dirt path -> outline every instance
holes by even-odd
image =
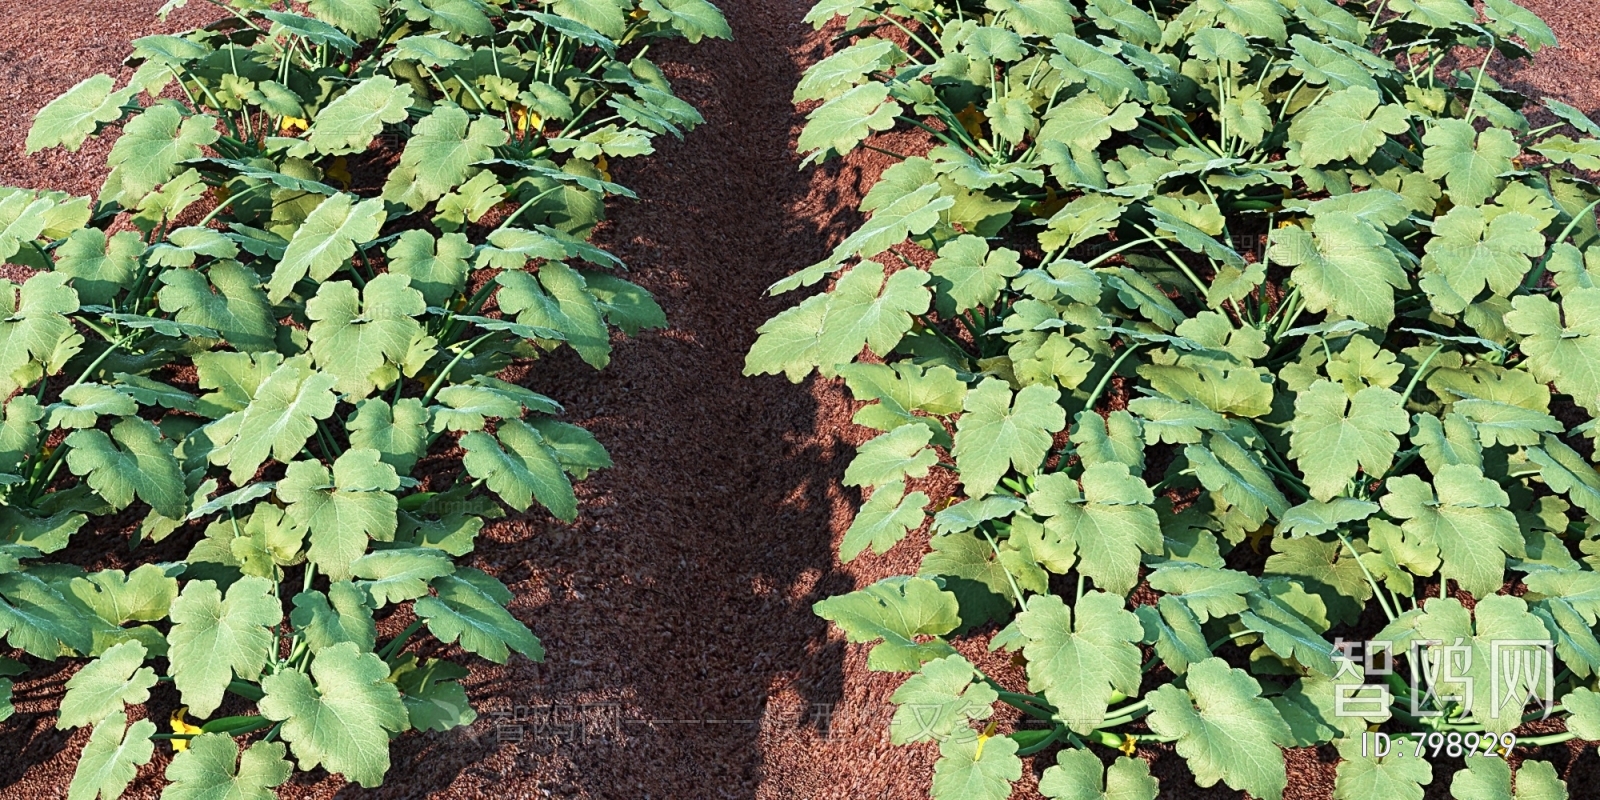
[[[791,147],[800,119],[788,101],[802,66],[820,55],[822,38],[801,22],[807,0],[723,0],[736,41],[658,46],[652,54],[708,123],[653,156],[618,164],[615,175],[644,199],[618,208],[599,235],[665,307],[673,329],[621,345],[610,368],[598,374],[570,357],[538,363],[527,382],[567,404],[570,418],[597,433],[619,465],[583,483],[584,512],[574,526],[529,516],[496,524],[482,541],[475,564],[502,577],[519,596],[511,609],[541,636],[551,657],[543,666],[520,660],[500,669],[478,661],[468,689],[482,719],[450,734],[410,735],[394,747],[395,765],[384,788],[364,792],[327,777],[298,776],[285,797],[720,798],[882,800],[925,797],[934,754],[927,748],[893,748],[884,739],[895,677],[868,673],[858,648],[848,648],[809,612],[814,601],[915,565],[914,544],[841,570],[833,549],[857,498],[838,486],[853,441],[848,404],[831,384],[744,378],[739,371],[756,327],[793,300],[762,298],[766,285],[820,258],[857,220],[848,210],[884,164],[868,158],[801,173]],[[0,94],[9,113],[0,135],[0,183],[94,192],[107,143],[90,144],[83,155],[20,153],[29,117],[42,103],[94,71],[115,70],[132,37],[180,26],[207,12],[198,0],[166,26],[152,19],[160,0],[0,2]],[[20,742],[21,758],[0,762],[0,798],[61,797],[84,733],[69,737],[50,728],[64,672],[19,688],[19,711],[2,742]],[[1506,75],[1594,112],[1600,109],[1600,22],[1568,0],[1530,2],[1573,45],[1543,66]],[[1308,752],[1295,758],[1299,798],[1327,797],[1332,766]],[[1199,792],[1166,758],[1166,797],[1234,797],[1232,792]],[[155,797],[152,766],[128,795]]]

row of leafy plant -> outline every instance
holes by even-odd
[[[0,192],[0,257],[32,274],[19,285],[0,281],[0,395],[7,398],[0,430],[0,635],[31,658],[92,657],[67,683],[57,726],[93,726],[68,792],[71,800],[118,798],[163,738],[176,750],[163,798],[268,797],[293,771],[321,768],[367,787],[379,784],[390,766],[389,742],[409,729],[441,731],[474,721],[459,662],[408,651],[419,632],[495,662],[544,655],[532,632],[504,609],[512,595],[495,577],[461,564],[487,520],[538,505],[564,521],[577,514],[572,481],[612,464],[594,436],[560,419],[557,401],[496,375],[565,345],[595,369],[608,364],[614,328],[629,334],[666,323],[648,292],[618,276],[622,262],[586,240],[612,196],[634,197],[608,174],[608,160],[649,154],[661,134],[677,136],[702,121],[645,54],[656,39],[728,37],[721,13],[702,0],[313,0],[292,3],[228,0],[217,24],[134,41],[128,85],[101,74],[79,84],[39,112],[26,146],[77,150],[88,137],[119,128],[99,200],[20,188]],[[184,706],[167,721],[128,718],[160,682],[171,683]],[[135,568],[88,571],[80,567],[127,537]],[[10,680],[0,680],[0,721],[13,713]],[[182,561],[140,557],[161,542]],[[2,674],[19,675],[25,661],[0,658]]]
[[[861,407],[854,422],[881,433],[860,447],[843,480],[868,495],[843,540],[841,559],[888,550],[926,524],[932,536],[918,570],[817,604],[815,611],[870,648],[871,668],[910,674],[894,695],[893,742],[938,742],[932,796],[973,800],[1009,797],[1029,755],[1041,754],[1039,791],[1050,798],[1155,798],[1159,784],[1135,753],[1143,742],[1170,742],[1198,782],[1279,799],[1287,786],[1284,748],[1337,744],[1336,798],[1419,798],[1436,776],[1418,741],[1486,742],[1449,781],[1456,798],[1512,798],[1513,778],[1500,733],[1519,732],[1515,797],[1566,797],[1566,787],[1537,746],[1600,737],[1600,643],[1593,629],[1600,611],[1600,477],[1591,461],[1600,396],[1600,189],[1586,177],[1600,167],[1600,125],[1557,100],[1534,104],[1487,73],[1492,55],[1518,60],[1556,42],[1547,25],[1510,0],[1387,0],[823,0],[807,19],[838,31],[836,52],[806,71],[794,100],[816,102],[798,144],[813,162],[868,148],[897,158],[859,204],[870,218],[823,261],[773,286],[780,293],[826,281],[827,288],[767,322],[747,359],[747,372],[842,378]],[[1549,686],[1529,650],[1523,672],[1494,672],[1497,642],[1553,641]],[[1026,685],[1004,684],[956,650],[959,637],[1025,664]],[[938,470],[959,475],[961,501],[934,507],[921,482]],[[1393,674],[1369,677],[1367,655],[1337,642],[1391,641]],[[932,144],[924,155],[886,151],[875,133],[920,130]],[[1368,729],[1413,735],[1386,758],[1361,739]],[[997,703],[1031,723],[997,735]]]

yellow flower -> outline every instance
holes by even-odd
[[[543,130],[543,121],[540,115],[519,104],[513,104],[511,107],[515,129],[520,134],[524,134],[531,130]]]
[[[1068,201],[1065,197],[1058,196],[1053,187],[1047,187],[1046,196],[1043,200],[1034,205],[1032,213],[1035,217],[1046,218],[1052,217],[1064,207]]]
[[[1260,551],[1260,545],[1263,540],[1272,539],[1275,535],[1275,527],[1269,524],[1265,524],[1255,531],[1248,534],[1247,537],[1253,551],[1259,553]]]
[[[308,129],[310,123],[307,119],[285,116],[280,120],[280,131],[288,133],[295,131],[304,131]]]
[[[609,172],[608,166],[608,162],[604,155],[600,155],[597,159],[595,164],[603,179],[608,182],[612,182],[612,176]]]
[[[636,8],[628,14],[632,20],[641,20],[645,18],[648,12],[642,8]]]
[[[1118,749],[1127,757],[1134,757],[1137,745],[1137,741],[1131,734],[1125,734],[1123,743]]]
[[[983,139],[983,125],[988,119],[982,112],[978,111],[973,103],[969,103],[963,110],[956,115],[958,121],[973,139]]]
[[[330,178],[341,184],[342,189],[349,190],[352,184],[353,178],[348,169],[347,159],[341,155],[335,159],[324,172],[325,177]]]
[[[182,706],[175,710],[171,715],[169,720],[173,733],[198,735],[202,732],[202,728],[188,723],[184,718],[188,707]],[[186,750],[189,742],[187,738],[175,738],[169,741],[174,752],[181,752]]]
[[[974,755],[974,760],[980,760],[985,745],[988,739],[993,738],[996,730],[996,721],[990,720],[985,730],[978,738],[978,745]]]

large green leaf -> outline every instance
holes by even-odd
[[[447,233],[436,239],[426,231],[414,229],[405,231],[389,248],[387,252],[389,272],[411,278],[411,286],[422,293],[427,305],[442,306],[463,288],[468,271],[468,259],[473,253],[473,248],[464,235],[459,233]]]
[[[469,433],[460,440],[464,451],[463,464],[470,474],[486,481],[487,485],[509,505],[520,511],[526,511],[535,499],[558,518],[569,522],[576,518],[577,506],[570,480],[563,471],[555,452],[538,430],[517,419],[503,420],[494,436],[481,432]]]
[[[409,718],[396,685],[388,682],[389,668],[376,654],[360,651],[353,643],[342,643],[325,649],[313,657],[309,674],[293,670],[278,671],[261,679],[265,695],[258,705],[263,716],[283,723],[280,734],[290,745],[300,768],[308,771],[319,766],[369,788],[380,784],[389,767],[389,735],[404,730]]]
[[[285,758],[286,746],[281,742],[256,741],[241,752],[232,737],[216,733],[205,733],[189,740],[186,747],[176,755],[166,769],[166,778],[171,782],[161,795],[162,800],[272,800],[277,796],[273,789],[287,782],[293,767]]]
[[[1092,465],[1083,471],[1081,494],[1076,481],[1064,473],[1050,473],[1039,476],[1027,501],[1034,512],[1047,518],[1043,532],[1056,559],[1069,559],[1075,547],[1079,561],[1078,569],[1106,591],[1124,595],[1137,583],[1141,553],[1160,553],[1162,546],[1159,521],[1153,507],[1154,495],[1142,480],[1129,474],[1127,466],[1116,461]]]
[[[1256,525],[1266,522],[1270,517],[1281,518],[1289,509],[1289,503],[1255,455],[1224,434],[1206,436],[1205,442],[1210,448],[1188,445],[1184,451],[1201,482],[1208,490],[1216,492],[1241,512],[1247,520]]]
[[[356,584],[346,581],[332,581],[326,592],[308,591],[295,595],[290,619],[296,629],[303,633],[305,643],[313,653],[344,642],[353,643],[363,650],[372,650],[376,639],[376,629],[365,591]]]
[[[1567,786],[1551,763],[1532,760],[1523,761],[1516,773],[1515,793],[1512,789],[1512,771],[1504,759],[1489,757],[1466,759],[1467,768],[1456,772],[1450,784],[1451,796],[1460,800],[1567,800]]]
[[[161,104],[148,108],[128,122],[107,158],[112,169],[102,190],[102,200],[113,200],[129,208],[136,207],[149,192],[180,173],[180,163],[203,156],[203,147],[213,144],[220,138],[214,117],[203,115],[187,116],[172,105]]]
[[[114,92],[115,80],[108,75],[100,74],[86,79],[53,100],[39,111],[27,136],[25,147],[28,154],[51,147],[62,146],[75,153],[87,137],[101,126],[121,118],[124,113],[123,107],[129,103],[138,90],[132,86]]]
[[[892,128],[901,109],[900,105],[891,99],[887,87],[878,83],[867,83],[856,87],[830,100],[810,113],[798,141],[798,147],[802,152],[811,154],[809,158],[821,160],[848,152],[874,133]]]
[[[359,558],[351,564],[351,572],[358,579],[357,583],[379,607],[418,598],[428,594],[430,580],[454,572],[454,567],[446,553],[430,548],[399,548],[373,551]]]
[[[934,800],[1003,800],[1011,796],[1012,783],[1021,777],[1022,761],[1015,754],[1019,746],[1012,738],[1001,736],[993,737],[980,735],[970,729],[964,729],[940,742],[940,758],[935,764],[931,793]]]
[[[1424,173],[1431,178],[1444,180],[1451,200],[1459,206],[1477,206],[1500,190],[1503,180],[1499,176],[1512,170],[1514,158],[1519,155],[1520,149],[1509,131],[1493,128],[1480,133],[1467,120],[1443,120],[1436,123],[1423,138],[1425,149]]]
[[[918,491],[906,495],[904,483],[894,482],[877,487],[870,498],[856,514],[840,545],[840,560],[846,563],[854,559],[870,545],[875,553],[883,554],[906,536],[909,531],[922,525],[926,517],[924,509],[930,500],[925,493]]]
[[[497,663],[506,663],[510,649],[537,661],[543,660],[544,651],[538,640],[527,627],[505,609],[513,595],[496,579],[477,570],[463,568],[434,579],[431,583],[435,593],[418,599],[414,605],[417,616],[427,621],[428,629],[441,641],[447,643],[459,641],[462,648]]]
[[[1525,704],[1543,697],[1548,690],[1541,670],[1532,667],[1513,672],[1504,666],[1512,662],[1531,664],[1544,657],[1550,633],[1521,598],[1493,594],[1480,600],[1470,613],[1454,598],[1429,601],[1424,608],[1405,613],[1380,632],[1378,639],[1394,642],[1394,652],[1405,652],[1417,642],[1417,658],[1433,659],[1428,663],[1440,663],[1446,646],[1470,648],[1470,656],[1460,655],[1456,667],[1435,682],[1433,692],[1439,697],[1470,698],[1471,719],[1493,733],[1506,733],[1522,725]],[[1468,691],[1478,685],[1489,685],[1491,691]]]
[[[501,119],[487,116],[473,117],[456,105],[439,105],[433,112],[416,124],[402,154],[400,164],[390,172],[383,189],[383,199],[417,210],[464,183],[478,171],[471,165],[493,158],[494,148],[505,144],[510,138]]]
[[[323,199],[295,232],[281,260],[275,268],[268,286],[268,299],[276,304],[287,298],[299,281],[308,276],[315,281],[323,281],[342,268],[357,250],[357,246],[378,236],[386,217],[383,201],[377,198],[362,200],[354,196],[342,193]]]
[[[133,231],[120,231],[108,237],[105,232],[95,228],[80,228],[72,233],[57,249],[56,270],[71,277],[73,286],[82,302],[107,304],[122,290],[130,287],[144,247],[138,233]]]
[[[221,334],[223,339],[242,351],[262,351],[275,349],[276,323],[266,297],[260,288],[260,278],[251,270],[231,260],[210,265],[203,277],[198,270],[176,269],[163,271],[160,278],[164,286],[159,295],[160,309],[174,314],[179,322],[211,328]]]
[[[1351,159],[1364,164],[1391,136],[1409,131],[1409,114],[1403,106],[1382,103],[1382,96],[1376,91],[1363,86],[1354,86],[1326,96],[1314,107],[1297,115],[1289,130],[1291,140],[1299,144],[1300,159],[1306,166],[1315,167],[1334,161]]]
[[[815,366],[824,374],[833,375],[838,366],[852,361],[866,346],[879,355],[888,354],[914,326],[914,316],[928,312],[931,299],[925,284],[929,275],[919,270],[901,270],[885,279],[882,265],[866,261],[846,274],[830,294],[816,296],[767,323],[758,332],[762,335],[746,359],[745,374],[786,372],[793,381]]]
[[[46,374],[56,374],[83,345],[83,337],[76,333],[72,322],[65,316],[78,310],[78,299],[72,288],[66,285],[68,276],[60,273],[40,273],[31,277],[19,288],[8,281],[0,280],[0,309],[5,315],[0,321],[0,395],[8,396],[23,386],[31,385]]]
[[[238,416],[234,436],[228,449],[211,457],[213,462],[229,466],[231,478],[237,486],[248,483],[259,467],[271,456],[283,464],[293,460],[317,429],[318,421],[333,415],[336,399],[332,391],[337,379],[333,375],[312,371],[310,356],[295,356],[277,365],[254,389],[247,405]]]
[[[517,322],[538,330],[549,329],[557,332],[591,367],[602,368],[608,365],[611,351],[610,333],[604,322],[604,312],[580,273],[557,260],[541,264],[536,276],[519,270],[501,273],[496,279],[501,286],[497,299],[503,312],[516,315]]]
[[[337,155],[364,151],[386,124],[395,124],[406,120],[412,97],[412,86],[397,83],[387,76],[377,75],[363,81],[331,102],[319,112],[309,129],[309,145],[318,152],[327,155]],[[349,5],[363,5],[367,0],[341,0]]]
[[[318,19],[335,26],[355,36],[365,38],[376,37],[382,30],[382,14],[387,7],[383,0],[309,0],[308,9]]]
[[[1383,233],[1349,213],[1329,213],[1316,216],[1310,233],[1297,225],[1274,231],[1269,257],[1276,263],[1295,268],[1290,278],[1307,299],[1307,307],[1313,310],[1326,310],[1377,326],[1387,326],[1394,316],[1394,290],[1408,288],[1409,282],[1396,257],[1386,246],[1386,239]]]
[[[998,700],[998,694],[986,684],[974,680],[979,674],[969,661],[959,655],[951,655],[927,663],[892,695],[891,700],[897,707],[890,725],[891,740],[896,744],[940,739],[954,734],[958,727],[965,728],[969,721],[988,719],[993,713],[993,703]]]
[[[1289,456],[1297,460],[1313,497],[1326,502],[1340,494],[1359,469],[1371,477],[1380,477],[1387,471],[1399,446],[1396,436],[1410,431],[1410,419],[1402,408],[1400,395],[1386,388],[1366,387],[1351,397],[1338,383],[1319,381],[1296,397]]]
[[[1052,435],[1066,428],[1066,411],[1058,404],[1059,393],[1056,389],[1038,384],[1025,387],[1014,394],[1004,381],[990,378],[968,392],[957,428],[953,451],[968,497],[980,497],[989,494],[1011,468],[1027,476],[1038,470],[1052,442]]]
[[[1148,720],[1152,730],[1163,736],[1176,737],[1176,751],[1185,758],[1200,787],[1211,787],[1221,780],[1231,788],[1262,798],[1280,799],[1287,784],[1284,756],[1279,747],[1288,743],[1291,732],[1271,703],[1260,696],[1260,683],[1243,671],[1229,666],[1221,658],[1211,658],[1189,667],[1185,688],[1165,684],[1147,695],[1151,713]]]
[[[1530,215],[1513,211],[1488,216],[1485,209],[1458,206],[1435,222],[1435,237],[1429,241],[1423,265],[1424,272],[1437,271],[1437,276],[1425,277],[1421,284],[1432,294],[1436,306],[1448,313],[1457,313],[1487,287],[1496,295],[1509,295],[1519,286],[1532,265],[1530,258],[1542,254],[1546,248],[1541,221]],[[1448,294],[1436,284],[1440,277],[1450,290]]]
[[[1055,800],[1155,800],[1159,791],[1159,782],[1149,773],[1149,767],[1144,761],[1123,756],[1116,759],[1109,768],[1104,767],[1097,756],[1089,750],[1069,749],[1058,751],[1056,764],[1046,769],[1040,779],[1039,786],[1040,793]]]
[[[318,461],[297,461],[290,463],[276,490],[278,498],[287,503],[286,516],[297,528],[310,532],[310,542],[306,555],[324,573],[336,580],[351,578],[350,564],[365,553],[371,540],[392,541],[397,525],[397,498],[391,493],[399,488],[400,481],[392,466],[381,461],[378,451],[352,447],[337,458],[331,472]]]
[[[1349,738],[1339,741],[1339,752],[1342,760],[1337,767],[1333,797],[1337,800],[1365,800],[1379,797],[1397,800],[1422,800],[1424,795],[1423,786],[1431,783],[1433,775],[1430,763],[1426,759],[1404,752],[1410,741],[1396,742],[1393,750],[1384,757],[1368,752],[1370,744],[1363,738]]]
[[[408,473],[421,456],[429,440],[428,433],[429,412],[417,398],[403,398],[392,406],[379,398],[369,398],[358,403],[354,417],[346,425],[352,447],[377,450],[382,461],[401,473]]]
[[[1600,288],[1581,288],[1563,292],[1560,306],[1541,295],[1519,296],[1512,301],[1513,310],[1505,316],[1505,326],[1524,336],[1519,347],[1527,356],[1530,369],[1539,380],[1553,382],[1559,390],[1591,414],[1600,414]]]
[[[310,329],[311,353],[319,370],[338,379],[333,388],[350,400],[364,398],[375,389],[387,388],[404,374],[414,374],[433,353],[431,341],[414,348],[424,337],[422,326],[414,319],[427,311],[422,293],[410,287],[410,279],[404,275],[382,274],[369,281],[359,293],[349,281],[324,282],[306,305],[306,316],[313,321]]]
[[[154,753],[154,743],[150,738],[156,731],[155,724],[143,718],[129,725],[125,714],[119,710],[97,724],[82,752],[68,790],[68,800],[117,800],[136,776],[138,767],[148,763]]]
[[[927,446],[933,435],[928,428],[919,425],[899,427],[862,445],[856,457],[847,469],[844,478],[845,485],[875,487],[909,478],[923,478],[938,460],[937,454]]]
[[[1017,630],[1028,642],[1023,651],[1028,661],[1029,690],[1046,695],[1057,708],[1056,718],[1077,733],[1086,734],[1100,726],[1106,719],[1106,711],[1114,691],[1131,697],[1139,691],[1141,654],[1136,644],[1143,638],[1143,629],[1136,615],[1124,609],[1121,597],[1097,591],[1086,594],[1071,609],[1061,599],[1052,595],[1037,595],[1030,600],[1027,610],[1016,618]]]
[[[943,636],[960,625],[956,596],[929,578],[899,576],[885,579],[855,592],[822,600],[812,606],[816,614],[840,626],[852,642],[876,642],[868,657],[869,669],[889,671],[916,671],[923,662],[954,653],[950,646],[937,638],[930,642],[918,642],[917,636]]]
[[[639,8],[647,13],[650,21],[669,25],[691,43],[698,43],[704,38],[732,39],[731,30],[721,12],[707,0],[640,0]]]
[[[146,650],[140,642],[130,641],[111,647],[98,658],[73,675],[67,682],[67,694],[62,698],[57,728],[79,727],[97,723],[115,713],[123,712],[126,705],[139,705],[149,700],[149,690],[158,680],[152,668],[143,666]]]
[[[271,581],[248,575],[229,587],[225,598],[213,580],[202,580],[189,582],[171,609],[172,628],[169,634],[169,673],[191,712],[202,718],[210,715],[221,703],[224,689],[235,676],[253,680],[260,677],[262,670],[274,653],[277,640],[272,630],[283,618]]]
[[[1388,493],[1381,500],[1385,512],[1404,521],[1405,536],[1426,548],[1437,548],[1443,560],[1442,576],[1458,581],[1462,587],[1480,599],[1498,590],[1502,584],[1506,556],[1524,557],[1525,544],[1514,515],[1505,508],[1510,500],[1502,488],[1476,468],[1468,465],[1450,465],[1437,471],[1432,488],[1415,474],[1387,479]]]
[[[173,452],[173,444],[165,440],[156,425],[136,417],[127,417],[115,424],[109,433],[94,429],[74,431],[63,443],[68,447],[67,464],[73,474],[85,477],[89,486],[115,508],[125,508],[136,496],[165,517],[181,518],[188,512],[188,500],[183,476]]]
[[[91,649],[93,638],[79,608],[68,601],[59,591],[36,576],[22,572],[0,573],[0,631],[10,645],[38,658],[53,659],[66,652],[86,653]]]

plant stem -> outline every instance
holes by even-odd
[[[425,406],[430,402],[442,387],[447,377],[457,364],[479,344],[494,335],[494,331],[483,335],[474,340],[463,348],[436,377],[422,398],[421,403]]]
[[[377,654],[381,659],[387,661],[399,651],[411,637],[423,627],[424,621],[420,619],[416,619],[380,650]]]
[[[1400,400],[1399,407],[1403,410],[1418,383],[1435,357],[1441,353],[1445,345],[1441,343],[1419,366],[1409,382]]]

